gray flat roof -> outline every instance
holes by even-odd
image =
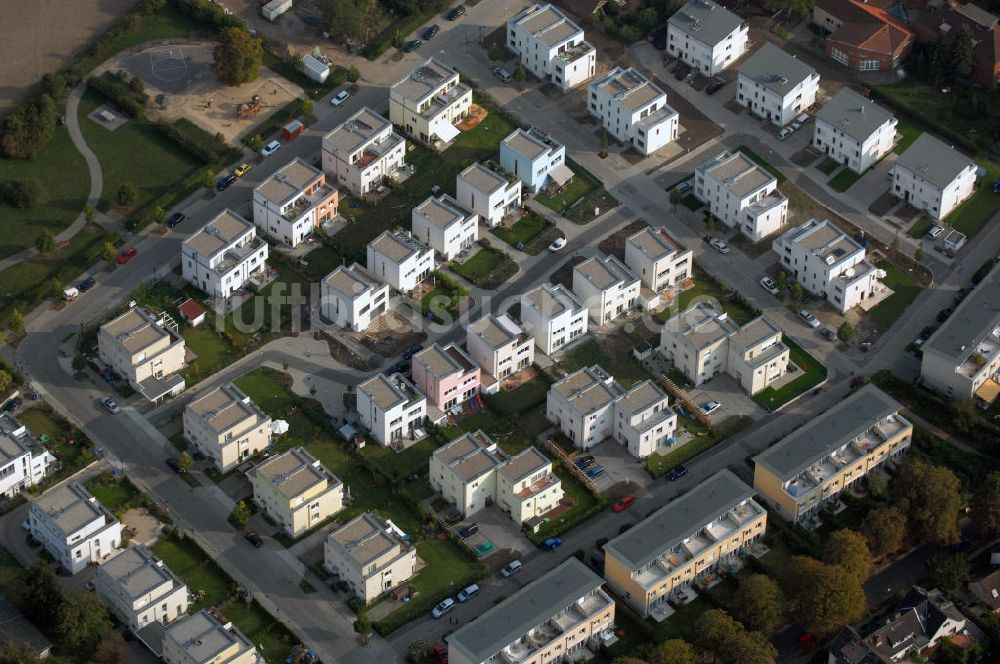
[[[844,87],[816,113],[816,118],[833,126],[857,141],[863,142],[884,124],[895,117],[883,108],[848,87]]]
[[[755,463],[762,464],[784,481],[791,480],[817,461],[832,453],[869,429],[877,422],[899,411],[903,406],[875,386],[869,384],[800,427],[754,458]]]
[[[682,30],[701,42],[714,46],[723,40],[745,22],[740,17],[711,0],[691,0],[669,18],[668,23]]]
[[[816,72],[812,67],[771,43],[767,42],[738,68],[739,73],[751,79],[769,89],[783,96]]]
[[[940,188],[944,188],[951,184],[962,171],[974,163],[971,159],[942,141],[925,132],[920,135],[898,159],[896,164],[924,178]]]
[[[958,367],[977,346],[979,340],[990,334],[995,327],[1000,326],[1000,264],[997,264],[988,274],[959,305],[952,314],[927,341],[922,348],[924,353],[930,351],[948,358]]]
[[[605,551],[613,555],[633,571],[642,568],[662,553],[694,534],[698,530],[753,496],[755,490],[739,479],[730,470],[723,470],[708,478],[687,493],[673,500],[633,527],[604,546]]]
[[[575,558],[571,557],[563,563],[522,588],[500,604],[484,612],[477,618],[446,637],[449,646],[458,649],[472,662],[482,662],[493,656],[508,645],[582,597],[602,586],[604,580]]]

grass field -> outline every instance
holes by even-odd
[[[695,263],[692,274],[695,283],[692,287],[682,292],[678,298],[678,311],[668,308],[656,314],[656,318],[662,322],[677,313],[684,311],[693,304],[702,301],[717,301],[737,324],[742,325],[756,317],[758,313],[748,306],[734,297],[732,293]]]
[[[982,132],[979,119],[964,118],[955,112],[956,101],[953,94],[942,94],[937,87],[921,81],[912,76],[904,80],[893,84],[876,86],[876,90],[895,104],[907,110],[922,122],[927,123],[930,129],[945,130],[940,132],[947,143],[947,131],[964,137],[976,144],[986,140],[986,132]],[[985,149],[994,149],[996,146],[980,145]]]
[[[551,195],[540,193],[534,198],[537,202],[557,212],[562,212],[570,207],[601,185],[594,179],[582,167],[567,159],[567,165],[576,175],[563,187]]]
[[[830,158],[826,158],[817,166],[818,170],[819,170],[826,175],[830,175],[836,170],[840,167],[840,163]]]
[[[852,186],[860,179],[861,175],[845,167],[834,177],[829,182],[830,186],[835,190],[841,192],[847,191]]]
[[[623,349],[617,348],[617,344],[607,344],[603,345],[595,339],[589,339],[569,350],[560,358],[559,365],[566,371],[571,373],[581,368],[597,364],[611,374],[617,382],[627,389],[636,383],[649,378],[649,374],[631,354],[631,345]],[[610,346],[616,346],[615,350],[625,352],[611,352]]]
[[[1000,180],[1000,164],[984,159],[976,159],[976,164],[986,169],[986,176],[979,180],[981,186],[974,191],[971,197],[954,209],[946,218],[946,222],[970,238],[977,234],[1000,209],[1000,196],[992,191],[993,182]]]
[[[549,538],[562,534],[592,516],[597,512],[605,508],[607,501],[602,495],[593,493],[588,489],[560,463],[555,466],[554,474],[560,479],[564,492],[574,500],[575,504],[569,511],[556,519],[547,521],[540,526],[537,533],[530,533],[528,538],[537,543],[543,542]]]
[[[474,284],[487,289],[494,289],[516,273],[517,267],[505,253],[491,247],[483,247],[463,263],[454,263],[452,268],[455,272]]]
[[[896,321],[919,294],[922,288],[916,281],[902,269],[886,260],[877,262],[877,267],[886,271],[886,277],[882,280],[885,286],[893,290],[893,294],[870,311],[869,315],[882,330],[886,330]]]
[[[933,220],[925,216],[923,216],[915,222],[907,232],[912,237],[917,238],[921,238],[925,237],[932,227],[935,225]]]
[[[87,483],[87,488],[101,504],[116,514],[119,510],[127,507],[141,495],[129,480],[123,478],[119,481],[114,481],[105,475]]]
[[[897,125],[896,129],[897,133],[901,134],[901,138],[892,151],[897,154],[901,154],[923,133],[919,128],[904,120],[897,120]]]
[[[545,246],[530,247],[533,240],[553,225],[540,215],[532,211],[517,221],[510,227],[498,227],[490,231],[495,235],[512,247],[517,248],[523,247],[525,252],[533,255],[539,253]]]
[[[827,378],[827,368],[786,335],[783,340],[790,350],[790,360],[803,371],[798,377],[777,389],[769,387],[753,396],[753,400],[762,407],[772,410],[781,406],[803,393],[813,388]]]
[[[61,469],[55,473],[47,476],[44,486],[57,482],[73,474],[86,465],[94,458],[92,452],[84,447],[85,435],[75,430],[70,423],[46,408],[35,407],[24,410],[16,418],[37,437],[48,436],[45,445],[49,452],[61,462]]]

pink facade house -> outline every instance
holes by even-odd
[[[443,348],[436,343],[412,357],[412,376],[414,385],[426,395],[428,402],[444,413],[449,409],[464,402],[477,394],[480,384],[480,368],[457,345],[453,343]],[[428,411],[428,416],[432,421],[437,420]]]

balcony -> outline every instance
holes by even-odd
[[[530,485],[518,493],[517,496],[521,501],[543,492],[553,486],[560,481],[554,474],[548,474]]]
[[[282,210],[282,217],[291,222],[295,222],[310,210],[314,208],[333,194],[333,189],[325,185],[318,188],[310,194],[302,194],[294,203]]]
[[[222,260],[214,268],[217,274],[225,274],[244,262],[259,250],[264,244],[263,240],[255,236],[251,240],[238,244],[232,246],[224,252]]]
[[[970,379],[974,378],[984,371],[995,372],[998,366],[997,358],[1000,353],[1000,329],[994,329],[992,333],[979,343],[966,361],[957,368],[958,373]]]
[[[467,95],[471,93],[471,88],[463,83],[458,83],[447,90],[437,93],[420,111],[420,116],[430,121],[449,109],[453,105]]]
[[[588,42],[583,41],[557,54],[553,59],[557,61],[561,62],[565,65],[569,65],[588,55],[596,49]]]

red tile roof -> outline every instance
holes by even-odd
[[[817,6],[841,21],[843,25],[827,37],[832,41],[879,53],[898,53],[914,38],[914,32],[882,8],[856,0],[817,0]]]
[[[206,310],[198,303],[192,299],[189,298],[178,307],[178,309],[181,314],[186,320],[191,321],[196,319],[206,313]]]

